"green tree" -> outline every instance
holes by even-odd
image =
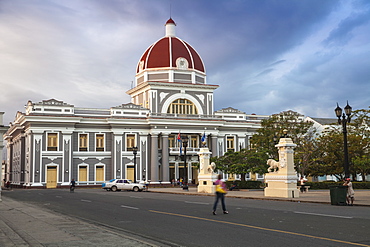
[[[229,151],[222,156],[218,157],[212,157],[210,162],[215,162],[216,166],[216,170],[218,170],[228,174],[241,174],[241,180],[245,182],[245,175],[250,172],[263,174],[267,172],[268,167],[266,163],[268,156],[266,152],[262,152],[253,150],[241,149],[243,150],[237,152]]]
[[[364,182],[367,174],[370,174],[370,117],[370,106],[369,109],[360,109],[353,112],[354,119],[352,124],[356,130],[356,133],[362,137],[362,142],[363,154],[355,156],[352,159],[353,167],[354,171],[361,175]]]
[[[294,156],[294,160],[295,168],[298,174],[300,174],[300,177],[312,175],[310,173],[311,169],[310,168],[317,163],[320,157],[320,149],[317,140],[317,135],[315,130],[311,130],[313,131],[308,131],[308,133],[298,140],[300,140],[299,146],[295,149]]]
[[[308,169],[310,174],[315,176],[326,175],[333,175],[340,180],[344,178],[344,163],[343,134],[341,128],[333,128],[335,129],[328,130],[317,139],[317,153],[315,161]],[[348,152],[350,173],[355,175],[358,174],[362,174],[366,169],[359,165],[358,166],[354,165],[354,159],[357,157],[362,157],[368,153],[369,139],[362,134],[362,130],[351,125],[347,126],[348,134],[347,132]]]
[[[356,157],[352,159],[353,163],[353,168],[359,175],[360,173],[362,177],[362,181],[366,181],[366,175],[370,174],[370,156],[368,155],[361,155],[363,156]]]
[[[343,165],[343,157],[344,159],[343,150],[343,138],[341,133],[336,130],[330,130],[321,135],[317,140],[317,147],[318,145],[317,154],[318,159],[308,167],[308,173],[313,176],[333,175],[340,179],[344,178],[342,175],[344,170]]]
[[[260,151],[265,150],[270,158],[278,160],[278,151],[275,145],[279,142],[280,137],[284,136],[284,130],[287,130],[287,134],[297,146],[295,149],[295,159],[296,169],[299,174],[308,176],[310,172],[308,168],[316,158],[316,154],[317,146],[315,141],[316,133],[313,127],[313,123],[304,121],[303,115],[293,111],[286,111],[276,114],[275,114],[261,122],[261,128],[257,130],[257,132],[251,139],[251,148]]]

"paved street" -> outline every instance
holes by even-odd
[[[282,201],[246,199],[229,193],[227,200],[227,204],[230,214],[224,215],[218,210],[219,214],[215,216],[211,214],[214,197],[196,195],[195,191],[185,192],[178,188],[173,189],[151,189],[152,192],[163,192],[161,193],[107,192],[97,189],[78,189],[74,194],[62,189],[48,190],[25,190],[3,191],[4,205],[11,206],[12,199],[25,202],[33,207],[24,207],[28,217],[34,217],[35,213],[27,212],[28,208],[40,208],[41,215],[46,214],[45,218],[50,218],[56,211],[58,216],[63,218],[64,234],[69,233],[77,240],[62,236],[70,246],[82,246],[74,243],[92,242],[98,245],[94,238],[95,236],[101,241],[119,237],[135,242],[120,242],[120,246],[138,246],[137,242],[145,246],[244,246],[249,244],[255,246],[370,246],[370,238],[367,233],[370,226],[370,207],[357,206],[353,207],[339,206],[333,206],[329,204]],[[66,220],[70,221],[83,222],[90,230],[90,240],[84,226],[81,231],[85,234],[84,238],[80,236],[80,227],[72,228],[77,230],[70,232],[64,228],[71,223],[65,223]],[[58,238],[53,238],[32,246],[67,246],[58,244]],[[0,220],[5,225],[9,223],[3,215],[7,212],[1,212]],[[47,221],[55,228],[59,227],[55,219]],[[33,226],[29,223],[27,231],[32,232]],[[8,208],[9,212],[16,209]],[[240,193],[249,194],[242,190]],[[37,227],[42,229],[42,224]],[[100,237],[93,232],[98,232]],[[169,194],[178,192],[181,194]]]

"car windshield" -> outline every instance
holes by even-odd
[[[117,179],[113,179],[109,180],[109,182],[112,182],[116,180]]]

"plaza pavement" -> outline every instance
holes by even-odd
[[[3,196],[0,205],[0,246],[9,247],[14,246],[18,247],[29,246],[48,246],[52,247],[57,246],[125,246],[164,246],[163,243],[158,243],[127,234],[117,233],[106,228],[92,224],[45,209],[40,208],[29,204],[22,203]],[[296,198],[285,198],[265,197],[263,190],[242,190],[238,191],[229,191],[227,197],[264,200],[273,200],[312,203],[319,203],[330,204],[330,194],[329,190],[311,190],[301,194]],[[154,193],[167,193],[204,196],[215,196],[212,194],[198,193],[196,187],[190,187],[188,191],[178,187],[172,188],[149,188],[148,191]],[[370,190],[355,190],[355,206],[370,206]]]
[[[237,191],[228,191],[227,197],[241,198],[248,199],[269,200],[286,201],[298,202],[331,204],[330,194],[330,190],[310,190],[307,192],[299,192],[299,197],[293,198],[264,197],[264,190],[250,190],[244,189]],[[199,193],[196,187],[189,187],[189,191],[184,190],[179,187],[172,187],[170,188],[149,188],[150,192],[164,193],[185,194],[189,195],[210,196],[214,196],[213,194]],[[355,190],[355,199],[354,206],[370,206],[370,190]]]

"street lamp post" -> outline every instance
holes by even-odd
[[[182,138],[183,145],[184,149],[184,173],[183,190],[188,190],[188,184],[187,167],[187,160],[186,153],[188,142],[188,137],[186,136]]]
[[[347,123],[350,123],[351,117],[352,107],[350,106],[349,105],[347,100],[347,104],[344,109],[345,113],[342,114],[342,108],[340,108],[337,102],[337,106],[335,110],[336,115],[338,118],[338,123],[343,125],[342,126],[344,139],[344,166],[345,178],[349,178],[350,174],[349,173],[349,164],[348,151],[347,132]]]
[[[132,182],[136,183],[136,156],[138,151],[138,147],[136,146],[134,147],[132,147],[134,158],[134,181]]]

